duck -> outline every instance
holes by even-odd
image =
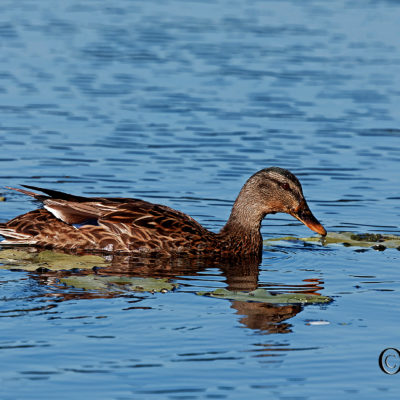
[[[215,233],[207,229],[190,216],[164,205],[156,204],[135,198],[105,197],[86,197],[69,194],[59,191],[28,185],[20,185],[27,189],[6,187],[31,197],[42,203],[42,208],[25,213],[4,223],[0,223],[0,235],[4,237],[0,245],[25,245],[42,248],[96,251],[110,253],[182,255],[230,256],[261,255],[263,242],[260,230],[262,221],[267,215],[280,212],[289,214],[320,235],[325,236],[326,230],[312,213],[304,197],[301,184],[295,175],[285,169],[278,167],[268,167],[255,173],[244,184],[234,203],[228,220],[219,232]]]

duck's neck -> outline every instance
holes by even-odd
[[[224,242],[234,250],[239,251],[244,254],[258,253],[261,251],[262,243],[262,237],[260,231],[261,223],[266,214],[261,211],[256,201],[250,197],[244,188],[243,188],[233,206],[230,217],[225,225],[221,230],[219,234],[220,238]]]

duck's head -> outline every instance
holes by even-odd
[[[314,216],[308,206],[303,194],[301,185],[298,179],[290,171],[277,167],[271,167],[262,170],[251,176],[242,189],[247,192],[251,191],[254,206],[260,209],[263,215],[280,212],[287,213],[291,215],[300,221],[313,231],[324,236],[326,235],[326,230]]]

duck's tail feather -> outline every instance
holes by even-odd
[[[7,189],[13,190],[24,194],[34,198],[37,200],[42,201],[48,197],[41,194],[18,188],[15,188],[6,186]]]
[[[1,241],[1,245],[8,244],[33,244],[36,242],[31,234],[19,232],[16,231],[15,228],[11,227],[8,226],[7,223],[0,223],[0,236],[4,236],[5,240]]]
[[[87,201],[87,197],[77,196],[73,195],[59,191],[28,185],[20,185],[26,188],[38,191],[45,193],[45,195],[37,193],[32,191],[19,188],[15,188],[6,186],[7,189],[13,190],[29,196],[34,198],[39,201],[43,202],[44,200],[51,199],[57,199],[71,201],[75,201],[80,202]]]

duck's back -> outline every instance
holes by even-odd
[[[185,214],[162,205],[154,204],[139,199],[111,198],[88,198],[69,195],[60,192],[46,191],[51,196],[36,195],[36,198],[42,201],[45,209],[32,211],[15,218],[4,224],[0,224],[0,234],[6,238],[5,244],[29,244],[44,247],[71,249],[77,248],[82,249],[146,253],[151,252],[160,252],[169,254],[186,252],[191,253],[205,252],[215,246],[215,234],[204,228],[192,218]],[[23,191],[33,197],[34,193]]]

